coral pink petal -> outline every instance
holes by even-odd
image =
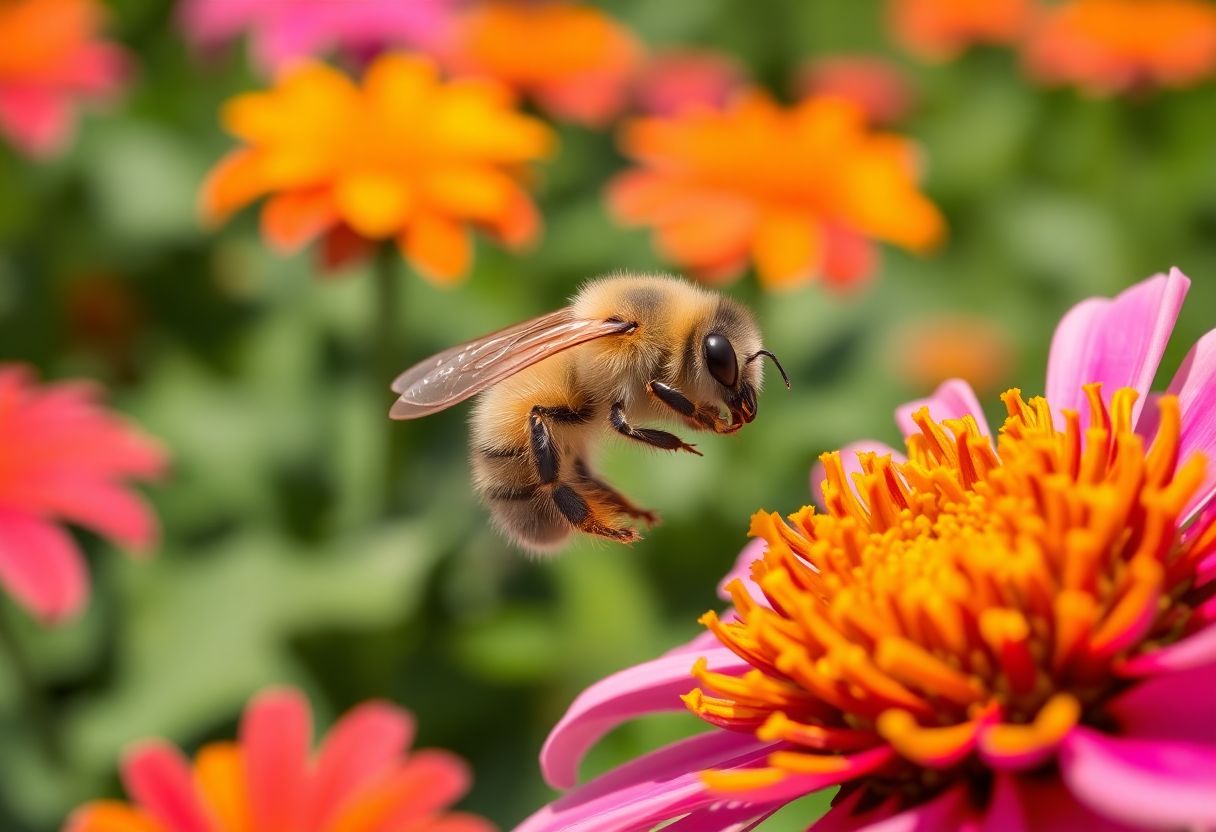
[[[853,474],[861,472],[861,464],[857,454],[871,452],[880,455],[890,455],[896,462],[903,462],[907,459],[902,453],[881,442],[874,440],[861,440],[843,446],[840,450],[841,462],[848,482],[853,485]],[[817,461],[812,467],[810,475],[810,486],[812,501],[822,511],[824,507],[822,487],[826,477],[826,472],[822,462]]]
[[[1199,668],[1216,663],[1216,625],[1209,626],[1172,644],[1137,656],[1116,667],[1120,675],[1131,677],[1148,676],[1167,671],[1178,671]]]
[[[574,790],[545,807],[516,827],[515,832],[641,832],[669,819],[721,801],[723,797],[709,793],[699,774],[705,769],[728,770],[759,765],[781,745],[760,742],[750,735],[715,730],[671,745],[627,763]]]
[[[740,580],[753,600],[760,605],[768,607],[769,603],[759,586],[751,579],[751,566],[754,562],[762,557],[767,549],[767,541],[758,538],[750,541],[743,547],[730,571],[725,575],[719,583],[717,589],[718,596],[723,600],[730,601],[731,597],[727,588],[735,579]]]
[[[1216,329],[1201,338],[1187,355],[1168,388],[1168,393],[1178,396],[1181,413],[1180,455],[1183,460],[1195,453],[1203,453],[1208,460],[1207,476],[1204,484],[1190,503],[1185,514],[1187,519],[1202,509],[1216,497]]]
[[[0,507],[0,582],[21,603],[47,622],[58,622],[77,614],[83,606],[88,594],[88,578],[83,559],[75,544],[65,532],[48,521],[33,515]]]
[[[734,800],[756,803],[784,803],[813,792],[850,781],[871,773],[889,764],[896,756],[892,748],[884,746],[849,755],[839,755],[838,759],[845,764],[830,772],[802,774],[798,773],[788,774],[774,785],[740,791],[720,791],[719,795]]]
[[[988,436],[992,435],[977,397],[969,384],[961,379],[951,379],[944,382],[928,397],[912,401],[896,409],[896,421],[905,438],[919,432],[912,418],[913,414],[922,407],[928,406],[931,417],[936,421],[940,422],[946,419],[958,419],[970,414],[974,417],[982,434]]]
[[[382,828],[391,830],[405,829],[420,819],[440,811],[461,798],[470,788],[472,777],[468,764],[462,759],[447,751],[428,749],[413,754],[394,776],[393,780],[396,805],[389,810]]]
[[[67,101],[61,93],[32,86],[20,87],[0,88],[0,132],[6,133],[17,147],[29,156],[43,158],[53,155],[63,148],[72,132],[74,124],[72,113]]]
[[[1113,299],[1094,298],[1078,304],[1062,318],[1053,337],[1047,368],[1046,395],[1056,412],[1066,408],[1080,411],[1083,425],[1088,419],[1088,408],[1082,385],[1093,382],[1102,382],[1107,397],[1121,387],[1132,387],[1141,394],[1132,416],[1139,415],[1190,284],[1189,279],[1175,267],[1168,275],[1158,275],[1133,286]]]
[[[367,702],[349,712],[331,729],[319,753],[308,790],[309,804],[307,829],[322,829],[341,807],[359,788],[388,770],[395,760],[403,755],[413,738],[415,729],[412,717],[400,708],[382,702]]]
[[[540,764],[545,780],[555,788],[570,788],[576,783],[578,766],[585,753],[609,730],[637,716],[659,712],[685,710],[680,697],[697,686],[690,672],[695,658],[686,652],[668,655],[614,674],[594,684],[578,696],[547,738],[540,755]],[[750,665],[727,649],[720,646],[702,653],[712,671],[729,674],[742,674]]]
[[[37,496],[37,503],[45,510],[97,533],[135,551],[145,551],[153,545],[158,537],[158,524],[155,516],[144,500],[131,490],[112,482],[65,472],[57,477],[38,478],[35,488],[31,482],[30,497]]]
[[[1117,739],[1087,728],[1073,730],[1061,745],[1059,759],[1061,775],[1072,794],[1094,811],[1130,824],[1158,828],[1210,828],[1216,826],[1216,746],[1187,742],[1157,740]]]
[[[240,742],[246,766],[246,780],[254,828],[260,832],[298,832],[302,825],[303,803],[306,786],[306,767],[311,731],[310,710],[304,698],[297,691],[276,689],[260,694],[247,707],[240,728]]]
[[[420,832],[497,832],[497,827],[489,821],[477,816],[461,813],[451,813],[434,820],[425,821],[425,825],[412,826],[408,828]]]
[[[206,809],[199,800],[188,761],[175,747],[159,741],[153,741],[135,747],[122,761],[122,779],[127,791],[136,802],[170,832],[211,832],[211,825]]]
[[[1170,739],[1198,741],[1216,745],[1216,717],[1210,697],[1203,695],[1196,695],[1196,691],[1216,691],[1216,661],[1210,664],[1192,669],[1163,674],[1142,680],[1110,702],[1106,709],[1119,725],[1120,735],[1141,739]]]

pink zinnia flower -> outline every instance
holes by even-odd
[[[0,4],[0,131],[20,150],[30,156],[45,157],[60,151],[72,136],[74,125],[74,108],[78,100],[103,98],[117,92],[127,74],[127,59],[124,50],[98,38],[105,10],[96,0],[9,0]]]
[[[273,74],[293,62],[334,50],[358,57],[368,57],[386,49],[408,47],[429,51],[435,48],[446,31],[456,0],[216,0],[186,0],[180,8],[182,25],[188,37],[203,48],[213,48],[247,32],[254,61],[264,73]]]
[[[724,584],[735,609],[702,618],[710,632],[665,656],[603,680],[579,696],[546,742],[540,763],[554,787],[571,787],[584,752],[613,726],[644,713],[689,709],[715,729],[657,751],[577,788],[524,822],[517,830],[643,830],[672,819],[680,832],[748,829],[799,795],[838,785],[842,790],[815,829],[1056,830],[1216,827],[1216,601],[1216,470],[1206,462],[1216,454],[1216,329],[1196,344],[1163,395],[1149,390],[1190,281],[1177,270],[1143,282],[1113,299],[1092,298],[1068,312],[1055,333],[1046,380],[1047,397],[1024,401],[1016,389],[1003,396],[1010,418],[993,438],[972,392],[961,382],[946,383],[931,398],[900,408],[897,419],[907,436],[907,456],[870,444],[846,466],[840,453],[824,454],[823,513],[808,507],[786,519],[762,512],[752,519],[755,536]]]
[[[24,367],[0,364],[0,582],[18,601],[47,622],[60,621],[80,612],[88,596],[88,578],[80,551],[57,521],[76,523],[134,551],[146,551],[157,539],[157,521],[146,504],[122,483],[127,478],[151,479],[164,471],[165,453],[150,439],[102,409],[97,402],[97,390],[89,383],[73,382],[37,387]]]
[[[910,82],[895,64],[875,56],[843,54],[819,57],[804,64],[798,71],[795,81],[796,92],[800,97],[833,96],[849,100],[859,106],[873,124],[884,125],[899,121],[910,111],[914,102],[914,94]]]
[[[134,746],[121,762],[122,781],[134,805],[114,800],[95,801],[76,810],[65,825],[65,832],[379,832],[384,829],[417,832],[491,832],[495,827],[480,817],[448,810],[469,789],[470,775],[464,762],[446,751],[428,750],[407,753],[415,731],[411,714],[384,702],[367,702],[356,707],[338,721],[316,754],[310,757],[311,715],[307,701],[295,690],[272,690],[255,697],[245,709],[237,742],[217,742],[201,748],[192,765],[174,746],[159,740]]]
[[[747,82],[746,70],[728,54],[705,50],[672,50],[651,55],[646,61],[635,83],[636,107],[645,114],[660,116],[670,116],[692,107],[719,109],[726,105],[732,95],[742,90]]]

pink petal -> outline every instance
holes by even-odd
[[[83,559],[71,538],[55,525],[37,516],[0,507],[0,582],[21,603],[48,623],[58,622],[76,615],[84,605],[88,594],[88,578]]]
[[[139,745],[124,757],[121,768],[123,783],[129,795],[158,822],[172,832],[211,832],[211,825],[205,808],[199,800],[188,761],[175,747],[159,741]]]
[[[297,13],[276,15],[272,24],[263,26],[255,31],[252,41],[252,51],[255,62],[269,75],[283,69],[292,62],[319,52],[335,35],[324,27],[324,20],[315,15],[301,15]]]
[[[738,805],[728,801],[724,801],[692,812],[675,822],[662,827],[663,832],[748,832],[756,827],[775,812],[777,807],[768,807],[751,804]]]
[[[877,440],[861,440],[843,446],[840,450],[841,462],[848,482],[854,486],[853,475],[861,472],[862,468],[857,454],[871,452],[880,455],[889,455],[897,462],[906,462],[906,455]],[[826,471],[822,462],[816,461],[811,470],[810,477],[810,487],[812,500],[819,509],[823,511],[824,505],[822,487],[826,477]]]
[[[1216,329],[1201,337],[1188,354],[1169,385],[1168,393],[1178,396],[1181,413],[1180,455],[1183,460],[1195,453],[1204,453],[1208,462],[1206,481],[1189,505],[1184,517],[1191,517],[1216,497]]]
[[[1047,368],[1046,395],[1056,413],[1065,408],[1080,411],[1083,425],[1089,417],[1082,385],[1092,382],[1102,382],[1107,398],[1121,387],[1132,387],[1142,395],[1134,408],[1133,419],[1139,415],[1190,284],[1189,279],[1174,267],[1168,275],[1157,275],[1130,288],[1112,299],[1092,298],[1077,305],[1062,318],[1053,337]]]
[[[179,15],[183,28],[191,39],[204,44],[213,44],[231,37],[238,33],[256,17],[260,0],[186,0],[179,6]]]
[[[991,800],[980,827],[981,832],[1087,832],[1122,832],[1130,828],[1093,812],[1075,799],[1057,778],[1021,777],[1000,773],[996,779]]]
[[[651,829],[655,825],[717,802],[722,797],[709,794],[699,773],[707,769],[734,769],[761,764],[780,744],[763,744],[750,735],[716,730],[674,744],[627,763],[572,791],[543,808],[516,827],[515,832],[629,832]]]
[[[310,806],[308,813],[310,829],[321,829],[358,789],[387,771],[392,764],[403,756],[414,735],[414,720],[406,711],[386,703],[368,702],[357,707],[344,716],[330,731],[319,753],[308,791]]]
[[[1060,748],[1059,762],[1062,777],[1072,794],[1094,811],[1130,824],[1154,827],[1201,828],[1216,826],[1216,747],[1194,743],[1158,740],[1117,739],[1086,728],[1077,728],[1070,733]]]
[[[1131,677],[1147,676],[1166,671],[1178,671],[1198,668],[1216,663],[1216,625],[1210,625],[1205,628],[1170,645],[1135,657],[1119,665],[1117,669],[1120,675]]]
[[[909,402],[896,409],[896,421],[905,438],[920,432],[912,418],[913,414],[922,407],[928,406],[930,417],[939,422],[948,419],[958,419],[969,414],[974,417],[982,434],[988,436],[992,435],[981,406],[976,395],[968,383],[961,379],[951,379],[942,383],[931,396]]]
[[[1196,693],[1202,691],[1216,691],[1216,662],[1204,666],[1155,676],[1140,681],[1110,702],[1107,709],[1120,726],[1120,734],[1136,738],[1192,740],[1216,745],[1216,712],[1209,696]]]
[[[65,471],[55,475],[33,478],[28,484],[26,496],[31,505],[95,532],[123,546],[139,552],[148,550],[156,541],[159,535],[159,527],[155,516],[147,504],[132,490],[111,482],[82,475],[78,472]]]
[[[31,157],[44,158],[57,154],[65,146],[73,131],[74,121],[71,108],[64,94],[38,87],[14,87],[0,88],[0,132],[5,132],[17,147]]]
[[[745,73],[741,66],[730,56],[719,52],[690,50],[686,51],[671,51],[653,56],[643,69],[636,85],[637,106],[649,115],[670,116],[690,108],[718,108],[725,105],[732,93],[743,84]]]
[[[897,811],[888,803],[868,812],[853,815],[852,810],[858,800],[846,801],[835,807],[810,828],[816,832],[922,832],[960,829],[968,813],[965,788],[956,787],[946,791],[926,802]]]
[[[569,788],[576,783],[578,765],[588,749],[612,728],[636,717],[652,713],[686,709],[679,697],[698,686],[690,672],[695,659],[686,652],[662,657],[617,673],[598,682],[579,695],[549,735],[541,751],[540,764],[545,780],[555,788]],[[734,674],[746,672],[750,666],[728,649],[719,646],[704,653],[710,669],[716,672]]]
[[[753,539],[746,544],[737,556],[735,564],[719,583],[717,589],[718,596],[723,600],[730,601],[731,597],[727,589],[728,585],[737,579],[741,581],[752,599],[764,606],[769,606],[769,602],[755,582],[751,579],[751,564],[762,558],[767,549],[767,542],[762,539]]]
[[[247,707],[240,726],[240,742],[246,766],[246,780],[254,827],[260,832],[297,832],[301,827],[304,797],[306,793],[306,768],[311,732],[311,719],[309,706],[302,696],[294,690],[276,689],[258,695]]]

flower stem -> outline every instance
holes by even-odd
[[[37,741],[49,763],[58,767],[63,765],[65,759],[63,740],[57,723],[52,716],[45,692],[40,684],[25,648],[12,626],[7,610],[0,610],[0,649],[7,657],[23,702],[24,715],[31,725]]]
[[[400,259],[396,249],[391,243],[384,243],[377,251],[374,264],[375,300],[374,320],[375,334],[375,356],[372,366],[374,388],[378,395],[385,396],[393,378],[403,368],[398,332],[400,325],[399,315],[400,299]],[[402,425],[385,418],[386,433],[383,458],[382,507],[385,514],[390,513],[394,500],[401,471],[402,458],[404,450]]]

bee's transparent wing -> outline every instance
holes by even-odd
[[[575,318],[569,310],[564,309],[504,329],[439,353],[411,367],[393,381],[392,390],[401,395],[389,411],[392,419],[414,419],[451,407],[523,369],[568,348],[602,337],[627,333],[636,328],[636,324],[617,320],[592,320]]]

